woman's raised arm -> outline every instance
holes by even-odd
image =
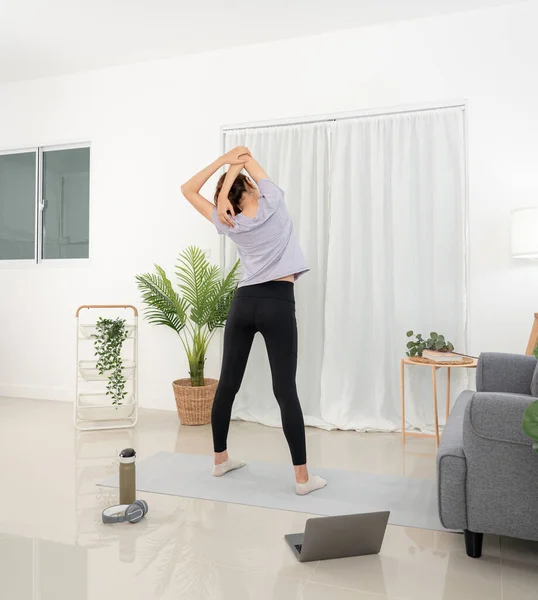
[[[181,186],[181,190],[184,196],[197,211],[212,222],[212,212],[215,207],[213,203],[200,194],[200,190],[210,177],[222,167],[227,164],[234,165],[244,165],[249,158],[248,149],[244,147],[237,147],[222,156],[200,171]]]
[[[268,175],[261,166],[249,153],[248,160],[244,164],[245,169],[253,180],[257,183],[263,179],[268,179]]]
[[[217,201],[217,213],[219,221],[229,227],[235,227],[232,218],[236,216],[233,206],[229,200],[228,195],[237,177],[243,168],[245,164],[231,164],[224,179]]]

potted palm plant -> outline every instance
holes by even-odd
[[[209,423],[211,419],[211,409],[218,381],[204,377],[204,370],[207,351],[215,332],[225,324],[237,285],[239,260],[223,278],[218,266],[210,263],[205,254],[199,247],[192,246],[180,253],[176,270],[179,292],[175,290],[162,267],[155,265],[156,272],[136,276],[138,287],[147,306],[144,311],[146,320],[155,325],[163,325],[172,329],[179,335],[189,363],[189,378],[178,379],[172,383],[180,421],[184,425],[200,425]]]

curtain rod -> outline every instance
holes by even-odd
[[[313,124],[331,122],[380,116],[387,116],[399,114],[405,114],[416,113],[456,108],[466,109],[466,105],[463,101],[458,103],[414,108],[407,107],[399,109],[386,109],[382,111],[372,110],[354,114],[349,113],[345,114],[324,117],[320,116],[312,117],[312,119],[292,119],[280,122],[276,121],[274,123],[268,122],[259,122],[255,124],[242,124],[235,126],[231,125],[222,127],[221,131],[224,133],[249,129],[259,129],[285,127],[287,126]]]

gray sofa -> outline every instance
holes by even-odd
[[[438,451],[437,468],[439,515],[443,526],[449,529],[464,531],[467,554],[475,559],[481,556],[483,534],[494,534],[538,541],[538,456],[532,449],[532,441],[522,431],[523,412],[535,398],[531,394],[531,384],[537,363],[533,356],[486,353],[480,356],[477,369],[477,392],[465,391],[457,399],[444,430]]]

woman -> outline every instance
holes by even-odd
[[[294,281],[309,270],[296,238],[292,222],[285,205],[283,191],[269,179],[266,173],[245,147],[237,147],[224,155],[190,179],[181,189],[188,201],[204,216],[213,222],[219,233],[229,236],[237,245],[240,258],[246,273],[238,288],[226,323],[222,371],[212,410],[212,425],[215,457],[213,475],[221,476],[230,471],[244,466],[244,462],[231,460],[227,453],[227,438],[233,402],[241,384],[255,332],[260,332],[265,340],[272,373],[273,389],[280,408],[284,433],[289,445],[296,476],[296,493],[302,496],[323,487],[327,484],[321,477],[309,477],[306,462],[306,448],[303,416],[296,389],[297,343],[297,326],[295,316]],[[200,195],[200,189],[215,172],[226,164],[230,165],[228,171],[219,178],[214,198],[216,206]],[[251,178],[240,173],[244,167]]]

